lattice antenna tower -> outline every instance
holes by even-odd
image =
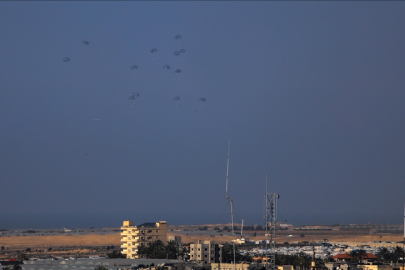
[[[402,266],[402,270],[405,270],[405,200],[404,202],[404,232],[403,247],[403,257]]]
[[[266,238],[266,244],[265,248],[267,252],[266,251],[266,256],[265,269],[276,270],[275,258],[276,242],[275,243],[276,232],[275,234],[277,215],[277,201],[279,198],[279,194],[275,193],[269,193],[268,190],[267,171],[266,174],[266,192],[264,196],[264,206],[265,216]],[[269,238],[270,236],[270,242]],[[270,221],[270,226],[269,224]]]
[[[236,255],[235,242],[234,225],[233,206],[233,200],[231,196],[228,196],[228,188],[229,170],[229,164],[230,146],[230,141],[229,139],[228,148],[227,164],[226,179],[226,199],[229,200],[231,209],[231,216],[232,230],[233,242],[232,240],[233,257],[234,269],[236,270]]]

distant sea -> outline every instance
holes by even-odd
[[[121,212],[113,213],[106,213],[98,211],[89,213],[24,213],[0,213],[0,229],[54,229],[71,228],[69,229],[91,228],[120,227],[123,220],[131,220],[137,225],[147,222],[154,222],[163,220],[168,222],[168,225],[182,225],[223,224],[231,223],[231,214],[226,212],[219,216],[211,213],[183,213],[179,214],[167,213],[125,213]],[[386,217],[370,217],[353,214],[348,214],[344,216],[336,216],[331,213],[322,215],[320,214],[313,214],[309,213],[303,213],[292,216],[282,216],[277,219],[278,222],[282,222],[291,223],[295,226],[311,225],[358,224],[389,224],[402,224],[403,221],[400,216],[390,219]],[[234,222],[240,224],[243,217],[245,225],[263,225],[265,222],[262,216],[255,214],[242,216],[234,215]]]

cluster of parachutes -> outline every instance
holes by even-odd
[[[174,57],[175,56],[179,56],[181,54],[186,52],[185,49],[180,49],[178,50],[173,52]],[[136,92],[127,98],[130,100],[135,100],[138,96],[139,98],[139,93]],[[63,57],[63,62],[70,62],[70,58],[69,57],[65,57],[64,59]],[[138,66],[136,65],[131,65],[130,68],[132,70],[138,69]],[[150,53],[157,53],[157,49],[156,48],[152,48],[150,51]],[[182,73],[182,71],[181,69],[177,69],[173,72],[177,74]],[[84,40],[83,42],[82,40],[82,44],[88,46],[90,43],[88,41]],[[163,65],[163,68],[169,70],[172,68],[168,65]],[[176,96],[172,98],[174,99],[172,100],[176,101],[180,100],[180,96]],[[206,99],[206,98],[201,97],[200,99],[199,97],[199,101],[204,102],[208,101]],[[177,40],[182,38],[182,36],[180,35],[175,35],[175,39]]]
[[[127,98],[130,100],[135,100],[136,97],[139,97],[139,93],[135,92],[136,93],[132,93],[134,94],[130,96]]]

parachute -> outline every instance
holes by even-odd
[[[168,69],[170,69],[170,66],[168,65],[164,65],[163,68]]]
[[[156,48],[152,48],[150,52],[153,53],[157,52],[157,49]]]
[[[128,99],[131,100],[135,100],[135,96],[129,96]]]
[[[63,62],[70,62],[70,59],[67,57],[63,59]]]
[[[181,39],[183,37],[181,35],[177,35],[176,34],[175,39]]]
[[[179,96],[175,96],[173,99],[173,100],[177,101],[175,100],[180,100],[180,97]]]
[[[133,94],[134,97],[139,97],[139,93],[136,92],[134,93]]]
[[[132,69],[136,69],[139,68],[135,65],[133,65],[129,68]]]
[[[177,73],[181,73],[183,71],[180,69],[178,69],[174,72]]]
[[[175,51],[173,54],[176,56],[180,55],[180,51]]]
[[[180,49],[179,52],[181,53],[185,53],[185,49]]]
[[[206,102],[206,99],[204,98],[199,98],[199,101]]]
[[[89,45],[89,42],[87,41],[83,41],[82,44]]]

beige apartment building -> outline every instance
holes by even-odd
[[[217,243],[216,245],[214,241],[205,241],[199,240],[197,244],[190,244],[190,260],[198,261],[202,263],[204,266],[208,265],[212,263],[217,263],[221,261],[222,259],[221,253],[222,249],[221,250],[219,246]]]
[[[149,246],[153,241],[160,240],[166,244],[167,238],[167,221],[161,221],[154,223],[146,223],[136,226],[134,226],[132,221],[123,221],[123,225],[121,228],[122,243],[121,247],[122,251],[122,254],[126,255],[126,258],[130,259],[139,258],[138,251],[138,247],[143,246]]]
[[[211,264],[211,270],[248,270],[250,264],[246,263],[232,264],[234,263],[215,263]]]

